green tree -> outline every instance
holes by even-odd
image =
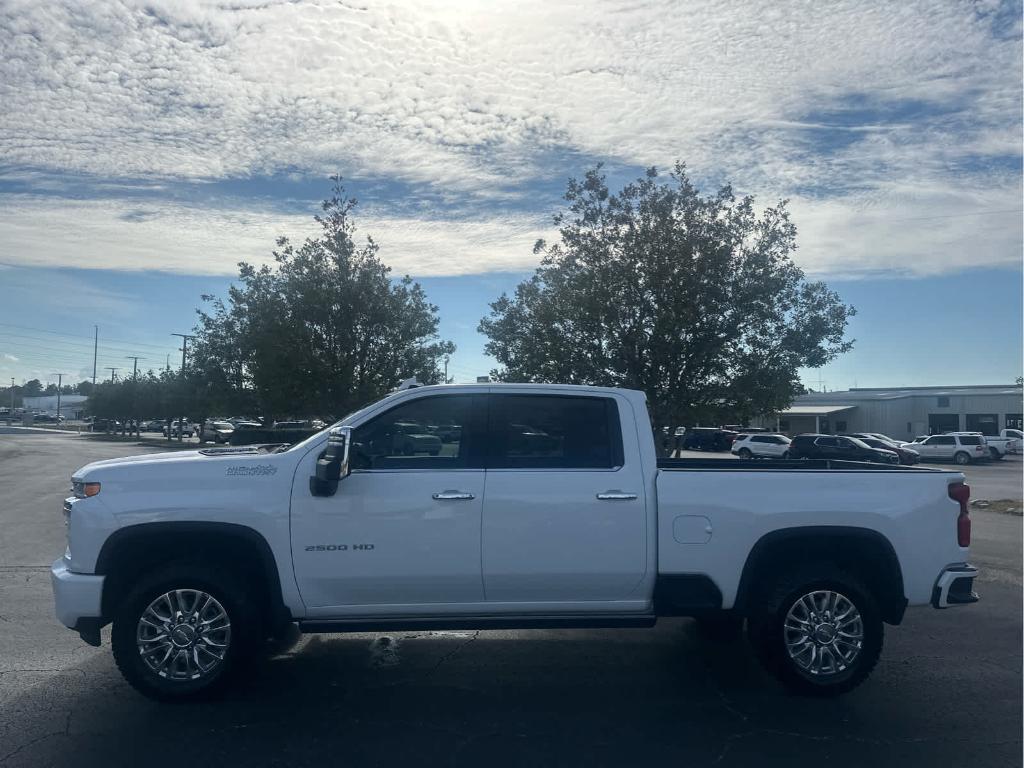
[[[616,193],[611,192],[599,166],[568,185],[565,210],[555,217],[562,241],[549,246],[541,240],[534,249],[543,259],[535,274],[517,287],[514,296],[501,295],[478,329],[489,338],[485,350],[502,364],[494,376],[507,381],[580,383],[635,388],[646,392],[655,428],[746,418],[786,407],[800,390],[798,369],[820,367],[853,345],[843,338],[848,319],[856,312],[821,282],[808,281],[792,260],[797,234],[783,202],[757,213],[751,196],[737,199],[728,185],[705,197],[694,187],[680,163],[664,182],[654,168]]]
[[[212,311],[201,311],[192,365],[207,383],[209,401],[232,411],[255,399],[264,417],[338,415],[392,390],[402,379],[416,375],[424,384],[441,381],[441,359],[454,350],[454,344],[438,339],[438,308],[428,301],[422,287],[407,276],[396,281],[379,257],[377,244],[370,238],[357,244],[351,212],[357,201],[346,196],[339,177],[333,177],[333,196],[322,204],[323,212],[316,219],[322,231],[296,248],[286,237],[278,240],[274,266],[255,267],[241,262],[238,283],[230,288],[227,301],[206,296]]]
[[[22,394],[26,397],[36,397],[43,394],[43,387],[39,379],[32,379],[24,384],[22,388]]]

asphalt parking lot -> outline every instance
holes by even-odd
[[[1020,765],[1022,705],[1021,518],[976,510],[972,559],[983,569],[977,584],[981,603],[953,611],[911,610],[901,627],[889,627],[880,666],[868,682],[842,699],[821,701],[791,697],[757,667],[742,645],[706,645],[688,620],[664,620],[654,630],[438,632],[312,636],[265,664],[224,700],[187,706],[158,705],[135,694],[115,670],[106,640],[99,650],[87,646],[53,619],[48,565],[65,547],[60,507],[72,470],[90,461],[156,449],[55,434],[7,434],[0,434],[0,683],[0,766],[242,766],[369,765],[522,766],[575,765],[795,766]],[[1020,498],[1021,460],[966,469],[974,498]]]

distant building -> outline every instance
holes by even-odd
[[[60,415],[70,420],[83,418],[88,396],[72,394],[62,394],[60,398]],[[23,397],[23,407],[26,413],[43,413],[56,416],[58,395],[45,395],[36,397]]]
[[[1024,409],[1024,389],[1016,385],[982,385],[978,386],[946,386],[903,388],[857,388],[846,391],[811,393],[797,397],[790,408],[757,420],[757,424],[792,435],[802,433],[880,432],[896,439],[911,439],[915,436],[953,431],[976,431],[996,436],[1002,428],[1021,429]]]

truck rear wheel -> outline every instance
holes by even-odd
[[[779,579],[756,613],[748,622],[748,633],[756,654],[763,665],[791,691],[805,695],[836,696],[852,690],[869,676],[880,656],[884,632],[879,610],[871,594],[854,576],[829,565],[822,565],[790,572]]]
[[[956,453],[953,458],[954,463],[958,465],[965,465],[969,464],[970,460],[970,455],[967,453],[962,451]]]
[[[140,583],[122,602],[113,620],[112,649],[116,664],[128,682],[143,695],[161,701],[181,701],[207,697],[219,692],[259,646],[259,624],[242,588],[231,575],[202,566],[182,563],[166,567]]]

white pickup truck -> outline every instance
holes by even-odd
[[[974,602],[967,486],[958,472],[845,462],[657,459],[643,392],[580,386],[485,384],[420,387],[399,391],[341,420],[333,427],[291,447],[212,448],[96,462],[73,473],[73,497],[66,500],[67,550],[51,567],[57,617],[94,646],[109,622],[114,659],[129,682],[147,696],[170,701],[210,694],[297,625],[302,632],[365,632],[464,628],[651,627],[659,617],[693,616],[705,627],[736,633],[745,621],[752,646],[764,664],[794,691],[826,695],[847,691],[866,679],[882,652],[883,623],[899,624],[908,604],[941,607]],[[444,439],[409,450],[409,424],[420,434],[444,433]]]

